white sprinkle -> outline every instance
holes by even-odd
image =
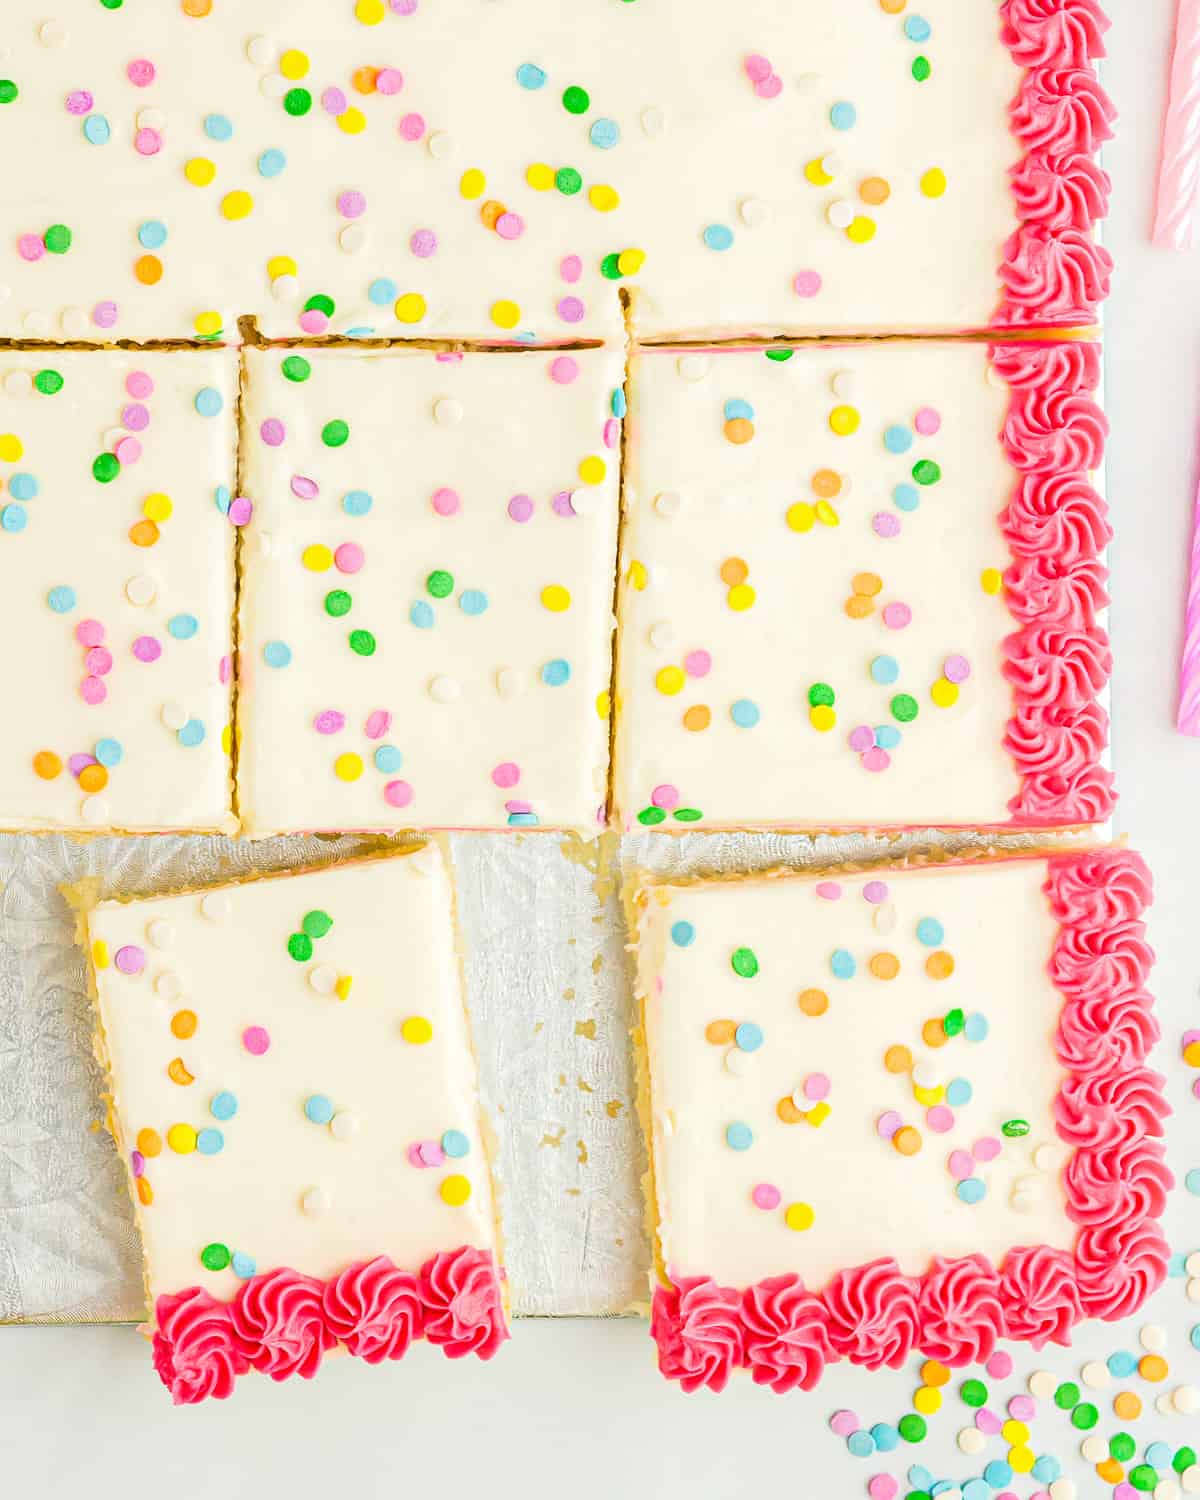
[[[834,374],[831,381],[831,387],[835,395],[844,400],[852,399],[856,394],[858,387],[858,378],[855,372],[851,370],[841,370]]]
[[[1159,1324],[1146,1324],[1139,1330],[1139,1341],[1144,1349],[1152,1353],[1160,1353],[1166,1349],[1168,1340],[1167,1330]]]
[[[226,922],[231,914],[232,905],[228,893],[221,891],[213,891],[203,897],[200,904],[203,916],[208,920],[218,924]]]
[[[498,696],[504,699],[511,699],[524,690],[524,680],[522,674],[516,669],[505,667],[498,670],[496,674],[496,689]]]
[[[668,519],[672,518],[679,514],[682,506],[681,496],[677,492],[671,491],[664,491],[655,496],[654,507],[657,514],[661,517]]]
[[[434,131],[427,138],[427,150],[430,156],[437,160],[444,160],[452,158],[456,151],[456,145],[454,140],[447,131]]]
[[[130,603],[139,607],[145,607],[152,603],[156,597],[157,591],[157,585],[155,580],[151,575],[145,574],[131,576],[127,581],[125,587],[125,594]]]
[[[1156,1397],[1155,1402],[1156,1409],[1161,1416],[1171,1416],[1175,1414],[1171,1396],[1170,1393],[1162,1393]]]
[[[1101,1361],[1089,1361],[1082,1366],[1081,1377],[1084,1384],[1093,1389],[1104,1389],[1110,1386],[1112,1377],[1105,1363]]]
[[[250,38],[246,45],[246,55],[251,62],[259,66],[270,66],[275,60],[278,54],[278,46],[270,37],[260,34]]]
[[[369,238],[367,228],[359,223],[353,223],[344,226],[339,233],[338,238],[339,246],[344,253],[351,254],[356,254],[360,252],[366,247]]]
[[[570,492],[570,502],[575,513],[580,517],[586,517],[595,513],[599,505],[599,491],[594,487],[582,487]]]
[[[743,1076],[749,1072],[753,1066],[753,1054],[742,1050],[736,1046],[729,1049],[724,1055],[724,1066],[727,1071],[735,1076]]]
[[[261,78],[259,86],[261,94],[268,99],[277,100],[283,97],[290,87],[288,80],[278,73],[268,73]]]
[[[106,824],[110,817],[110,805],[107,799],[100,795],[85,797],[81,804],[81,816],[83,821],[92,826]]]
[[[24,330],[31,337],[44,337],[48,334],[50,326],[50,319],[44,312],[34,310],[26,313],[22,321]]]
[[[5,376],[3,384],[6,395],[15,398],[21,398],[31,394],[33,389],[32,378],[28,372],[23,370],[12,370]],[[4,300],[0,296],[0,301]]]
[[[87,335],[89,325],[87,314],[83,309],[76,306],[64,308],[60,315],[60,325],[65,336],[71,339],[81,339]]]
[[[181,993],[182,985],[177,974],[169,970],[165,970],[156,977],[154,984],[155,993],[165,1000],[173,1000]]]
[[[438,425],[447,427],[456,426],[463,420],[463,408],[460,402],[452,398],[441,398],[434,402],[433,411],[433,418]]]
[[[298,278],[290,274],[284,274],[274,278],[271,282],[270,290],[275,300],[284,303],[292,302],[298,298],[300,290],[300,284]]]
[[[1172,1403],[1175,1411],[1184,1414],[1192,1414],[1200,1410],[1200,1389],[1194,1386],[1185,1384],[1176,1388],[1172,1394]]]
[[[1090,1462],[1097,1463],[1104,1461],[1109,1455],[1109,1449],[1107,1441],[1098,1434],[1093,1433],[1084,1438],[1080,1446],[1081,1455]]]
[[[338,971],[330,964],[319,964],[312,967],[308,973],[308,983],[318,994],[327,995],[333,993],[336,988],[338,977]]]
[[[462,695],[462,687],[460,682],[456,679],[447,675],[440,675],[433,678],[429,684],[428,691],[431,698],[436,702],[444,704],[456,701]]]
[[[893,902],[884,902],[876,907],[872,914],[872,925],[877,932],[885,935],[894,932],[898,924],[898,910]]]
[[[359,1117],[351,1111],[338,1111],[332,1118],[329,1125],[330,1134],[339,1142],[345,1142],[354,1138],[358,1133],[361,1127],[361,1122]]]
[[[661,650],[668,650],[674,645],[676,637],[674,628],[670,622],[660,621],[650,627],[648,634],[649,642],[654,649]]]
[[[1153,1491],[1153,1500],[1180,1500],[1181,1491],[1179,1486],[1173,1478],[1164,1478],[1158,1483]]]
[[[959,1449],[965,1454],[973,1456],[982,1452],[986,1445],[986,1436],[977,1428],[972,1426],[960,1429],[956,1439]]]
[[[301,1208],[305,1215],[311,1218],[322,1218],[330,1211],[331,1201],[329,1194],[323,1189],[319,1187],[314,1187],[307,1190],[301,1198]]]
[[[1036,1146],[1032,1157],[1034,1166],[1041,1172],[1051,1172],[1060,1170],[1065,1164],[1068,1155],[1060,1144],[1044,1143]]]
[[[1200,1463],[1190,1465],[1183,1471],[1180,1478],[1183,1491],[1188,1494],[1200,1494]]]
[[[102,434],[102,445],[106,450],[113,451],[118,443],[128,435],[124,427],[111,427]]]
[[[154,948],[161,950],[168,949],[175,940],[176,930],[172,923],[164,919],[155,919],[148,924],[146,931],[147,939]]]
[[[55,19],[44,22],[39,29],[38,35],[40,43],[47,47],[54,48],[63,46],[69,40],[69,34],[64,24]]]
[[[922,1088],[929,1089],[938,1087],[940,1077],[940,1071],[930,1060],[922,1060],[914,1065],[912,1072],[913,1083]]]
[[[1054,1375],[1044,1370],[1039,1370],[1032,1373],[1028,1378],[1027,1385],[1031,1394],[1038,1399],[1048,1399],[1052,1397],[1058,1383]]]
[[[770,208],[763,200],[755,198],[746,198],[739,205],[739,215],[742,221],[746,226],[751,228],[760,227],[767,222],[770,216]]]
[[[830,204],[826,212],[827,219],[832,227],[845,230],[852,223],[855,216],[853,208],[847,200],[837,199]]]
[[[1186,1259],[1184,1263],[1184,1268],[1189,1277],[1196,1277],[1200,1276],[1200,1251],[1193,1251]]]
[[[1077,1492],[1077,1487],[1074,1481],[1064,1476],[1054,1481],[1048,1486],[1047,1491],[1051,1500],[1076,1500]]]
[[[677,373],[688,382],[695,383],[706,379],[710,372],[711,364],[709,357],[701,354],[691,353],[680,356],[677,360]]]
[[[661,134],[665,127],[665,117],[663,111],[655,106],[644,109],[641,113],[640,121],[643,132],[649,137],[655,137]]]
[[[1200,1303],[1200,1276],[1191,1276],[1186,1284],[1185,1293],[1189,1301],[1195,1303]]]
[[[160,713],[160,718],[165,727],[174,731],[181,729],[188,720],[187,710],[180,704],[174,701],[169,701],[161,706]]]
[[[1009,1203],[1014,1212],[1026,1214],[1032,1211],[1034,1204],[1033,1197],[1029,1193],[1018,1191],[1015,1187],[1010,1196]]]
[[[136,117],[136,123],[139,129],[149,129],[162,132],[166,124],[166,114],[161,108],[150,106],[140,110]]]

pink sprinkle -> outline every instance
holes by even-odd
[[[772,99],[778,97],[782,90],[782,80],[777,74],[771,74],[769,77],[755,84],[755,92],[758,97],[764,99]]]
[[[394,13],[400,16],[409,16],[415,13],[418,6],[418,0],[389,0],[390,7]]]
[[[154,637],[146,635],[135,639],[132,649],[134,657],[144,663],[151,663],[158,660],[162,653],[161,643]]]
[[[128,63],[127,72],[127,77],[132,84],[137,87],[146,87],[153,83],[156,76],[156,69],[154,63],[147,59],[137,59]]]
[[[757,1207],[763,1210],[769,1211],[778,1207],[781,1201],[781,1194],[778,1188],[771,1184],[761,1183],[752,1188],[752,1200]]]
[[[614,418],[610,418],[606,420],[602,435],[602,440],[606,448],[614,450],[619,439],[620,429],[619,422]]]
[[[939,431],[941,424],[940,414],[934,409],[929,407],[923,407],[916,413],[913,424],[916,431],[923,436],[932,436]]]
[[[345,726],[345,715],[339,711],[330,709],[319,712],[314,719],[314,728],[319,734],[330,735],[340,732]]]
[[[818,883],[815,889],[817,896],[824,900],[835,901],[840,899],[842,894],[842,888],[837,882],[823,881]]]
[[[573,296],[561,298],[557,305],[556,310],[560,319],[567,323],[579,323],[585,315],[585,305],[580,298]]]
[[[109,299],[98,303],[92,310],[92,317],[93,323],[96,327],[106,329],[115,326],[118,320],[118,305]]]
[[[102,679],[88,676],[83,679],[80,686],[80,693],[85,702],[94,706],[104,701],[107,695],[107,689]]]
[[[507,211],[498,217],[495,226],[496,233],[503,239],[509,241],[517,239],[525,232],[525,222],[519,214]]]
[[[832,1416],[829,1423],[831,1430],[839,1436],[848,1436],[859,1429],[860,1423],[857,1414],[848,1409],[838,1409]]]
[[[1184,1049],[1194,1041],[1200,1041],[1200,1030],[1188,1030],[1183,1033],[1181,1045]]]
[[[970,677],[971,670],[969,661],[961,655],[950,655],[943,664],[943,674],[948,681],[956,684],[964,682]]]
[[[425,228],[415,231],[410,238],[410,249],[413,255],[422,259],[431,257],[436,251],[438,246],[437,236],[433,230]]]
[[[387,783],[384,788],[384,798],[389,805],[396,808],[403,808],[408,806],[413,800],[415,793],[411,785],[406,781],[397,779]]]
[[[704,649],[697,649],[688,653],[684,658],[683,665],[688,676],[694,678],[702,678],[708,675],[712,667],[712,657],[710,652]]]
[[[679,805],[680,799],[680,794],[677,788],[671,784],[661,784],[652,791],[651,801],[653,805],[662,809],[669,811]]]
[[[326,314],[318,308],[311,308],[301,313],[298,319],[299,327],[306,333],[313,335],[319,335],[326,330],[329,320]]]
[[[1011,1355],[1005,1351],[996,1351],[986,1363],[986,1371],[993,1379],[1005,1379],[1011,1374],[1013,1367],[1013,1361]]]
[[[407,1149],[406,1155],[410,1165],[419,1168],[424,1168],[425,1164],[421,1157],[420,1148],[420,1143],[414,1142]]]
[[[926,1122],[929,1128],[936,1133],[945,1133],[954,1127],[955,1117],[953,1112],[947,1105],[939,1104],[930,1108],[926,1113]]]
[[[577,361],[569,356],[565,355],[554,358],[549,367],[549,373],[552,380],[556,383],[562,385],[569,385],[579,376],[579,366]]]
[[[319,492],[319,486],[315,480],[303,475],[293,475],[290,484],[291,491],[296,498],[307,501],[316,497]]]
[[[803,298],[810,298],[816,296],[822,288],[822,278],[816,270],[806,269],[796,273],[793,279],[793,288],[796,294]]]
[[[900,602],[893,602],[886,605],[882,612],[882,618],[885,625],[890,629],[899,630],[906,628],[912,621],[912,610],[907,604]]]
[[[363,548],[355,542],[344,542],[337,547],[334,554],[335,567],[341,572],[347,574],[357,573],[363,566],[365,561],[365,554]]]
[[[985,1407],[980,1407],[976,1413],[975,1418],[975,1425],[977,1429],[989,1435],[997,1435],[1002,1429],[1003,1424],[997,1414]]]
[[[218,668],[218,676],[219,682],[223,685],[228,684],[231,678],[232,664],[231,655],[225,654],[219,659]]]
[[[1012,1397],[1008,1403],[1008,1413],[1012,1418],[1022,1421],[1028,1421],[1034,1418],[1037,1409],[1035,1400],[1031,1395],[1019,1394]]]
[[[872,528],[876,535],[885,539],[893,538],[901,533],[901,520],[893,512],[876,512],[872,519]]]
[[[163,142],[161,134],[153,128],[143,127],[137,131],[134,140],[135,149],[141,156],[153,156],[161,150]]]
[[[533,807],[530,801],[513,799],[505,802],[505,811],[511,814],[529,814],[533,812]]]
[[[750,54],[744,59],[743,66],[746,74],[752,83],[759,83],[770,77],[773,71],[772,64],[768,58],[760,54]]]
[[[72,775],[78,779],[82,771],[91,765],[99,764],[93,755],[79,753],[74,753],[68,759],[68,767]]]
[[[445,1154],[439,1142],[432,1140],[428,1140],[418,1143],[418,1153],[425,1167],[436,1168],[444,1165],[446,1159]]]
[[[152,377],[146,371],[134,370],[126,377],[125,386],[127,393],[136,400],[144,400],[154,393],[155,386]]]
[[[976,1160],[982,1162],[988,1162],[998,1157],[1002,1149],[1002,1142],[998,1138],[987,1136],[976,1141],[973,1147],[973,1153]]]
[[[77,624],[74,632],[76,640],[85,647],[91,647],[100,644],[105,638],[105,628],[101,622],[93,619],[84,619]]]
[[[425,132],[426,127],[424,117],[416,112],[403,115],[398,124],[398,131],[402,138],[408,141],[413,142],[420,140]]]
[[[849,747],[860,754],[874,747],[874,731],[868,726],[859,725],[850,732],[848,739]]]
[[[888,897],[888,888],[885,882],[873,880],[865,884],[862,891],[863,899],[872,904],[879,904],[886,901]]]
[[[877,1133],[883,1138],[890,1140],[903,1125],[903,1119],[896,1110],[887,1110],[878,1117],[876,1124]]]
[[[114,955],[114,962],[117,969],[122,973],[128,976],[140,974],[145,967],[146,957],[145,951],[139,945],[126,945],[119,948]]]
[[[448,487],[439,487],[433,494],[431,501],[432,507],[436,514],[443,517],[449,517],[458,513],[461,508],[461,500],[457,491]]]
[[[581,278],[583,266],[581,258],[577,255],[569,255],[560,262],[559,270],[561,278],[569,284],[574,284]]]
[[[397,69],[390,67],[385,67],[377,74],[375,82],[377,91],[386,96],[391,96],[399,92],[403,85],[403,76]]]
[[[882,772],[889,768],[891,763],[891,758],[888,752],[878,747],[872,747],[863,754],[860,763],[867,771],[875,773]]]
[[[131,1168],[135,1178],[140,1177],[144,1174],[145,1168],[145,1158],[140,1151],[134,1150],[131,1153]]]
[[[121,416],[122,424],[129,430],[134,432],[143,431],[150,423],[150,414],[148,408],[140,403],[129,403],[122,409]]]
[[[78,116],[90,113],[94,106],[94,96],[89,90],[76,90],[71,92],[66,96],[65,103],[66,110],[69,114]]]
[[[282,420],[275,418],[267,418],[260,426],[260,438],[267,446],[278,447],[284,442],[286,435],[286,430]]]
[[[498,788],[507,789],[517,785],[520,779],[520,767],[514,762],[505,762],[497,765],[493,770],[491,774],[493,782]]]
[[[805,1076],[802,1086],[804,1096],[811,1101],[818,1102],[826,1098],[830,1092],[831,1084],[829,1077],[825,1073],[817,1072]]]
[[[348,190],[339,195],[337,202],[338,209],[342,216],[349,219],[359,218],[366,210],[367,205],[365,195],[359,190]]]
[[[259,1026],[252,1026],[245,1029],[242,1034],[242,1041],[246,1050],[253,1055],[260,1056],[266,1053],[270,1046],[270,1037],[266,1028]]]
[[[85,657],[85,670],[93,676],[102,677],[108,675],[112,668],[113,660],[111,653],[103,646],[97,646],[88,650]]]
[[[237,497],[231,501],[228,513],[229,522],[236,527],[240,527],[249,523],[253,514],[253,504],[251,500],[245,497]]]
[[[867,1491],[872,1500],[895,1500],[899,1490],[898,1482],[889,1474],[881,1472],[874,1475],[868,1480]]]
[[[968,1151],[957,1149],[950,1153],[948,1160],[948,1168],[950,1173],[956,1180],[960,1181],[972,1175],[974,1168],[973,1156]]]
[[[337,117],[345,113],[348,107],[348,100],[343,90],[335,86],[329,86],[322,91],[321,98],[321,104],[324,111],[333,117]]]
[[[392,722],[392,715],[388,710],[376,709],[369,714],[364,727],[364,732],[367,738],[373,741],[379,739],[390,729]]]
[[[20,235],[17,242],[18,252],[22,259],[28,262],[35,262],[46,254],[44,242],[39,235],[27,233]]]
[[[524,524],[531,519],[534,507],[529,495],[517,494],[510,499],[507,506],[507,512],[510,518],[517,523]]]
[[[119,440],[115,445],[113,451],[123,466],[139,462],[143,452],[142,444],[138,439],[130,435]]]
[[[555,514],[565,518],[573,517],[577,515],[572,503],[570,492],[562,491],[553,496],[551,502],[551,507]]]

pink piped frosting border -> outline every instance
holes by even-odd
[[[996,328],[1062,327],[1092,323],[1109,290],[1113,261],[1096,237],[1096,226],[1107,214],[1112,183],[1095,158],[1100,146],[1111,137],[1115,109],[1098,80],[1094,62],[1105,55],[1103,37],[1110,24],[1098,0],[1005,0],[1000,9],[1001,36],[1014,61],[1026,71],[1010,110],[1011,129],[1026,153],[1010,174],[1019,226],[1003,247],[1000,269],[1002,297],[992,323]]]
[[[153,1365],[177,1405],[230,1397],[239,1378],[253,1370],[279,1381],[294,1376],[313,1378],[325,1354],[337,1346],[371,1364],[402,1358],[415,1340],[423,1339],[454,1359],[470,1354],[489,1360],[510,1336],[503,1304],[500,1273],[493,1253],[468,1246],[435,1254],[416,1273],[399,1268],[386,1255],[352,1264],[326,1282],[282,1266],[245,1280],[232,1301],[221,1301],[199,1286],[158,1297],[154,1310]]]
[[[1046,827],[1090,824],[1107,820],[1116,804],[1113,773],[1102,765],[1110,721],[1102,702],[1113,666],[1108,637],[1099,620],[1107,604],[1105,551],[1112,538],[1106,505],[1089,477],[1101,464],[1109,425],[1093,396],[1100,382],[1101,350],[1094,342],[992,344],[989,349],[990,366],[1008,385],[1011,399],[1000,439],[1018,480],[999,522],[1013,560],[1004,575],[1005,602],[1019,628],[1004,641],[1004,673],[1015,703],[1004,742],[1020,778],[1019,790],[1008,805],[1013,825]]]
[[[794,1273],[766,1279],[744,1289],[724,1287],[703,1276],[679,1277],[653,1291],[651,1326],[661,1372],[687,1390],[723,1388],[734,1370],[747,1370],[755,1382],[781,1392],[814,1387],[826,1366],[843,1359],[870,1369],[899,1366],[914,1350],[954,1367],[986,1360],[1000,1338],[1067,1345],[1073,1325],[1085,1318],[1120,1319],[1134,1312],[1165,1278],[1170,1251],[1157,1223],[1173,1180],[1164,1159],[1165,1080],[1144,1065],[1160,1033],[1145,986],[1153,960],[1142,917],[1152,898],[1151,876],[1141,856],[1117,848],[1048,858],[1044,891],[1059,928],[1047,969],[1063,1000],[1054,1047],[1066,1075],[1053,1106],[1058,1136],[1072,1150],[1062,1178],[1068,1216],[1079,1230],[1070,1252],[1039,1245],[1011,1249],[997,1268],[981,1254],[934,1262],[922,1277],[908,1277],[888,1257],[837,1273],[820,1293],[808,1290]]]

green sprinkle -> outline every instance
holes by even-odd
[[[923,486],[927,486],[937,483],[943,475],[938,463],[928,459],[921,459],[913,466],[912,476],[917,483]]]
[[[919,707],[915,699],[909,694],[897,694],[891,701],[890,708],[894,717],[901,723],[909,723],[916,719],[919,711]]]
[[[1136,1449],[1135,1439],[1130,1435],[1124,1432],[1115,1434],[1110,1440],[1109,1448],[1110,1456],[1121,1462],[1125,1462],[1134,1456]]]
[[[785,348],[783,349],[769,349],[765,351],[767,359],[774,362],[787,362],[792,358],[795,351],[793,349]]]
[[[914,80],[921,82],[925,81],[930,77],[932,70],[929,59],[921,55],[914,59],[911,70]]]
[[[282,361],[281,370],[286,379],[295,383],[301,383],[308,380],[311,374],[311,365],[306,359],[298,355],[289,355]]]
[[[660,824],[665,820],[666,814],[664,810],[655,806],[651,806],[642,810],[638,815],[638,821],[644,826],[654,826]]]
[[[1084,1402],[1078,1405],[1071,1411],[1071,1422],[1077,1428],[1083,1430],[1089,1430],[1096,1425],[1099,1415],[1097,1407],[1093,1404]]]
[[[326,594],[324,604],[327,614],[335,618],[344,616],[349,612],[352,606],[352,596],[347,590],[335,589]]]
[[[297,932],[290,936],[287,943],[287,951],[294,960],[301,963],[309,961],[313,954],[313,947],[311,938],[303,932]]]
[[[897,1427],[901,1437],[906,1441],[912,1443],[920,1442],[925,1438],[927,1431],[927,1424],[923,1417],[916,1413],[907,1413],[899,1419]]]
[[[0,79],[0,104],[12,103],[18,96],[19,91],[16,83],[9,79]]]
[[[200,1255],[201,1262],[206,1269],[216,1272],[224,1269],[230,1264],[231,1255],[227,1246],[219,1242],[212,1242],[203,1248]]]
[[[361,629],[350,632],[349,643],[352,650],[357,654],[364,657],[370,657],[375,653],[377,644],[374,635],[369,631]]]
[[[605,256],[600,264],[601,273],[606,279],[613,280],[623,279],[619,266],[619,254],[614,252]]]
[[[1073,1382],[1064,1382],[1055,1390],[1053,1400],[1060,1409],[1069,1410],[1079,1403],[1080,1393],[1078,1385]]]
[[[905,1496],[905,1500],[933,1500],[928,1491],[919,1491],[915,1490],[910,1492]]]
[[[63,387],[65,378],[56,370],[48,368],[38,372],[34,378],[34,384],[40,393],[47,395],[57,394]]]
[[[943,1030],[948,1037],[956,1036],[964,1030],[965,1018],[963,1010],[959,1008],[953,1008],[943,1019]]]
[[[1175,1472],[1181,1474],[1188,1468],[1196,1464],[1197,1458],[1195,1450],[1189,1446],[1183,1446],[1176,1453],[1172,1461],[1172,1467]]]
[[[297,87],[288,90],[283,99],[285,111],[293,117],[301,117],[307,114],[312,106],[312,94],[304,88]]]
[[[328,317],[332,317],[336,309],[336,303],[327,294],[317,293],[309,297],[304,306],[304,311],[320,311]]]
[[[426,580],[427,591],[434,597],[439,599],[448,597],[453,590],[454,586],[453,575],[446,570],[438,569],[430,573]]]
[[[324,937],[331,929],[333,925],[333,920],[324,910],[314,909],[306,913],[302,921],[301,926],[303,933],[311,939],[316,940]]]
[[[321,435],[323,443],[329,448],[339,448],[345,444],[349,436],[349,426],[344,420],[334,419],[327,423],[322,429]]]
[[[107,10],[114,11],[122,8],[123,0],[100,0],[101,6]]]
[[[987,1401],[987,1388],[984,1383],[976,1379],[968,1379],[961,1384],[960,1395],[964,1404],[974,1408],[982,1407]]]
[[[703,815],[699,809],[684,807],[674,811],[673,816],[676,821],[687,823],[700,821]]]
[[[590,97],[584,89],[578,86],[569,86],[562,95],[562,102],[565,109],[570,113],[577,115],[585,114],[590,105]]]
[[[757,958],[752,949],[744,946],[735,950],[731,957],[731,965],[735,973],[741,977],[750,978],[755,976],[759,971],[759,964]]]
[[[62,224],[53,224],[46,230],[43,239],[47,251],[54,254],[65,254],[70,248],[72,241],[72,232],[68,227]]]
[[[1158,1480],[1157,1471],[1151,1466],[1147,1464],[1139,1464],[1130,1471],[1128,1479],[1133,1488],[1145,1492],[1151,1491],[1157,1486]]]
[[[827,683],[819,682],[811,686],[808,693],[808,700],[811,707],[826,706],[832,707],[835,702],[834,690]]]
[[[1002,1134],[1007,1138],[1017,1138],[1029,1135],[1031,1126],[1028,1121],[1020,1118],[1014,1118],[1003,1123],[1001,1127]]]
[[[113,480],[120,472],[120,463],[116,456],[110,453],[101,453],[95,459],[92,466],[93,477],[100,483],[107,483]]]
[[[569,196],[577,194],[582,186],[582,178],[580,173],[572,167],[562,167],[555,174],[555,186],[561,194]]]

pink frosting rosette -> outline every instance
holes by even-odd
[[[678,1277],[670,1287],[656,1286],[652,1302],[651,1335],[657,1346],[660,1372],[669,1379],[678,1380],[686,1393],[702,1388],[723,1390],[732,1372],[744,1363],[745,1339],[741,1316],[741,1295],[734,1289],[721,1287],[709,1277]]]
[[[492,1358],[509,1335],[494,1257],[488,1252],[465,1246],[456,1250],[439,1252],[422,1265],[419,1280],[425,1338],[453,1359],[473,1354],[484,1360]]]
[[[1049,65],[1033,68],[1026,75],[1020,92],[1011,109],[1010,121],[1015,135],[1031,154],[1038,153],[1046,157],[1066,157],[1076,153],[1093,153],[1112,137],[1116,110],[1091,67]]]
[[[1071,1328],[1083,1315],[1073,1255],[1068,1251],[1042,1246],[1015,1248],[1006,1256],[1000,1274],[999,1297],[1003,1313],[1002,1333],[1005,1337],[1031,1343],[1036,1350],[1048,1343],[1069,1345]]]
[[[779,1394],[796,1388],[810,1391],[819,1379],[827,1362],[835,1358],[827,1328],[828,1313],[822,1300],[805,1289],[802,1280],[794,1273],[762,1280],[744,1291],[741,1310],[745,1341],[745,1362],[756,1384],[767,1385]]]
[[[424,1316],[418,1279],[413,1273],[399,1269],[387,1256],[382,1256],[349,1266],[324,1284],[323,1311],[328,1331],[352,1354],[371,1364],[402,1358],[414,1339],[422,1337]]]
[[[226,1399],[232,1392],[237,1377],[250,1369],[249,1358],[234,1328],[230,1307],[196,1286],[179,1293],[160,1295],[155,1305],[155,1330],[152,1342],[153,1366],[176,1404],[192,1404],[207,1398]]]
[[[1000,1276],[985,1256],[977,1254],[951,1260],[935,1257],[931,1269],[922,1280],[919,1299],[920,1349],[924,1354],[952,1367],[985,1361],[993,1351],[996,1339],[1003,1333],[1004,1313],[1000,1298]]]
[[[337,1342],[326,1326],[323,1311],[323,1283],[284,1266],[255,1276],[243,1284],[231,1306],[232,1322],[252,1368],[278,1381],[297,1375],[309,1380],[317,1373],[323,1354]]]
[[[834,1275],[821,1297],[827,1313],[829,1338],[835,1353],[869,1369],[900,1366],[918,1341],[918,1281],[902,1274],[894,1260],[886,1257]]]
[[[1047,66],[1084,67],[1091,59],[1105,56],[1104,34],[1111,24],[1098,0],[1005,0],[1000,9],[1003,39],[1015,61],[1027,68]]]

